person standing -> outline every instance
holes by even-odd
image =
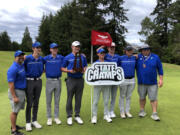
[[[27,85],[26,94],[27,101],[26,110],[26,131],[30,131],[32,130],[32,125],[35,127],[36,128],[42,128],[42,126],[38,123],[37,118],[38,109],[39,103],[40,93],[41,95],[42,83],[41,76],[44,70],[44,61],[43,57],[40,56],[41,50],[41,43],[39,42],[35,42],[32,46],[33,53],[30,55],[26,56],[24,63],[26,72]],[[32,124],[31,126],[31,109],[32,111],[33,116],[32,119]]]
[[[10,113],[11,129],[11,134],[14,135],[25,135],[17,130],[23,129],[24,128],[17,125],[16,124],[18,114],[21,109],[24,109],[25,103],[25,97],[26,79],[25,70],[23,62],[24,62],[24,52],[20,51],[22,50],[17,50],[14,55],[15,57],[15,59],[13,63],[9,69],[8,68],[7,75],[7,79],[9,87],[8,94],[9,99],[11,104],[12,110],[11,115]]]
[[[108,106],[110,94],[110,86],[104,85],[100,85],[98,86],[94,86],[93,104],[92,105],[92,117],[91,122],[92,124],[96,124],[97,122],[97,110],[99,99],[101,93],[102,91],[104,102],[104,121],[105,119],[108,123],[112,122],[112,120],[109,116]],[[101,48],[97,50],[97,54],[99,58],[96,62],[109,62],[106,60],[104,60],[105,54],[105,50],[102,48]]]
[[[144,109],[145,108],[146,100],[146,95],[148,95],[152,108],[153,114],[152,112],[151,118],[156,121],[159,121],[160,119],[157,113],[157,106],[158,100],[157,102],[158,88],[158,84],[160,88],[161,87],[163,86],[163,69],[162,64],[159,57],[156,54],[152,53],[151,52],[149,45],[145,45],[140,49],[141,53],[141,54],[138,55],[137,66],[138,87],[138,91],[140,100],[140,109],[139,116],[141,117],[145,117],[146,115],[146,113]],[[157,84],[157,72],[158,70],[159,77],[159,81]]]
[[[110,47],[107,47],[108,51],[109,52],[105,55],[104,59],[108,61],[109,62],[113,62],[117,63],[117,66],[119,66],[119,57],[121,57],[117,54],[115,54],[115,48],[116,46],[114,42],[113,41]],[[117,90],[118,86],[116,85],[111,85],[110,88],[111,101],[110,103],[109,114],[110,118],[115,118],[116,116],[116,114],[114,112],[115,103],[117,92]]]
[[[131,113],[130,114],[130,109],[131,99],[132,93],[135,87],[135,73],[136,61],[136,57],[132,55],[133,53],[133,48],[131,46],[127,46],[125,49],[125,55],[121,56],[120,57],[120,66],[123,68],[124,72],[124,76],[125,80],[120,86],[120,94],[119,103],[120,113],[120,117],[124,119],[127,115],[128,118],[132,118],[133,117]],[[124,101],[126,97],[126,105],[124,108]]]
[[[48,120],[47,121],[47,125],[52,125],[51,107],[52,98],[52,94],[54,94],[54,120],[56,124],[61,124],[61,120],[59,118],[59,105],[61,90],[61,69],[63,60],[63,56],[62,55],[58,55],[58,45],[55,43],[51,43],[50,46],[50,50],[51,54],[44,57],[45,63],[46,80],[46,100],[47,112],[47,116]]]
[[[80,116],[80,112],[82,96],[83,92],[84,84],[83,74],[85,71],[87,67],[87,61],[84,55],[80,54],[80,42],[78,41],[74,41],[71,46],[72,50],[72,53],[71,53],[65,57],[63,61],[63,65],[61,69],[62,71],[67,73],[67,78],[66,82],[67,90],[67,102],[66,106],[67,118],[67,123],[68,125],[72,125],[72,112],[73,114],[72,100],[75,94],[75,121],[79,124],[83,124],[83,121]]]

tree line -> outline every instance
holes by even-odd
[[[128,9],[123,8],[124,0],[73,0],[66,4],[59,9],[55,14],[43,15],[41,21],[39,28],[38,35],[36,38],[36,40],[42,43],[42,50],[44,55],[49,54],[49,43],[55,42],[59,44],[59,52],[64,56],[71,52],[71,43],[75,40],[81,41],[82,46],[81,51],[86,54],[88,61],[90,60],[91,36],[91,30],[95,30],[100,31],[109,32],[113,40],[117,45],[116,53],[123,54],[123,48],[128,44],[125,40],[125,35],[128,30],[124,25],[128,20],[126,14]],[[173,63],[180,64],[180,1],[164,0],[157,0],[157,3],[151,14],[143,19],[141,23],[141,29],[138,33],[143,37],[141,41],[148,44],[152,47],[152,52],[153,52],[159,55],[163,62]],[[29,33],[27,26],[26,28],[23,37],[21,45],[18,46],[17,42],[10,42],[7,32],[0,33],[0,50],[13,50],[18,47],[24,51],[31,51],[32,40]],[[95,48],[94,49],[94,57],[95,55]]]
[[[0,50],[3,51],[15,51],[20,49],[21,50],[26,51],[24,52],[28,52],[32,51],[32,39],[30,35],[30,33],[28,29],[28,27],[26,27],[25,30],[25,32],[24,32],[21,44],[17,43],[19,42],[13,41],[11,43],[11,40],[7,32],[5,31],[1,33],[0,34]]]
[[[157,0],[157,4],[153,11],[152,11],[150,15],[144,18],[141,23],[141,31],[138,33],[144,37],[141,41],[146,43],[150,45],[152,47],[152,51],[159,55],[161,58],[163,62],[180,64],[180,0],[175,1],[169,0]]]
[[[109,32],[113,40],[117,45],[117,51],[122,53],[123,48],[126,44],[125,39],[125,34],[127,30],[124,25],[124,23],[129,20],[126,16],[127,9],[123,7],[124,0],[73,0],[72,2],[68,3],[61,8],[55,15],[49,14],[51,15],[44,15],[42,18],[41,23],[39,27],[39,34],[37,38],[43,45],[42,50],[45,55],[49,53],[49,43],[55,42],[60,45],[59,50],[62,55],[66,55],[71,52],[71,43],[76,40],[80,41],[82,45],[81,51],[86,54],[88,61],[90,60],[91,40],[91,30],[104,31]],[[95,50],[94,55],[95,57]]]

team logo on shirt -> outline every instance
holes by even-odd
[[[97,63],[93,63],[91,67],[88,67],[85,73],[85,80],[87,84],[92,85],[117,85],[121,84],[124,80],[124,72],[122,68],[121,67],[117,67],[117,64],[114,62],[95,62]]]

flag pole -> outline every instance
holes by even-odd
[[[92,91],[93,87],[92,85],[91,87],[91,122],[92,120],[92,93],[93,89]],[[93,45],[91,45],[91,66],[93,62]]]

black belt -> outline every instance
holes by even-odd
[[[133,76],[131,77],[125,77],[125,79],[131,79],[135,77]]]
[[[18,90],[25,90],[25,88],[23,89],[19,89],[18,87]]]

